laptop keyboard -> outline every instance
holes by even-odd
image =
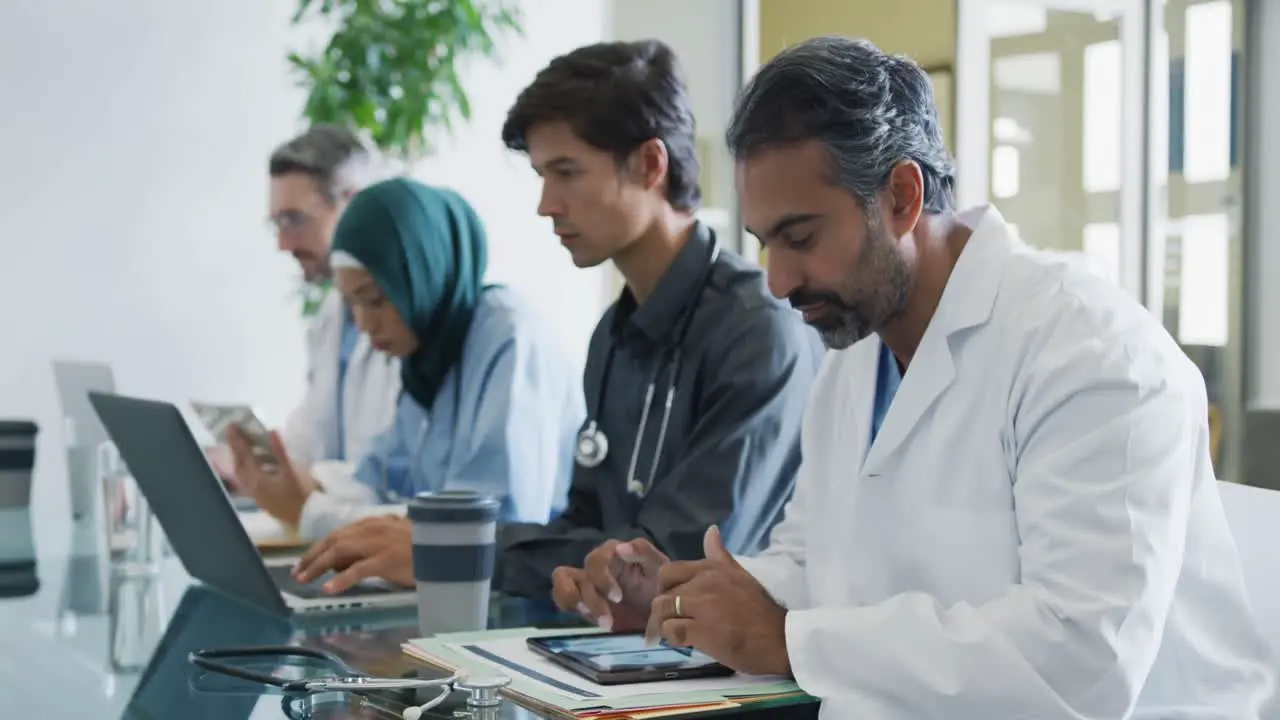
[[[266,567],[269,574],[279,589],[294,596],[306,599],[329,597],[322,589],[323,584],[336,575],[332,572],[328,572],[316,579],[308,583],[301,583],[292,576],[292,567],[281,565],[271,565]],[[390,591],[387,588],[363,584],[358,584],[348,590],[332,597],[355,597],[385,594]]]

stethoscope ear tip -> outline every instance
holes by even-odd
[[[645,485],[636,478],[629,478],[627,482],[627,489],[630,493],[638,498],[643,498],[647,493],[647,489]]]

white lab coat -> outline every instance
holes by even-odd
[[[802,689],[823,699],[822,718],[1000,720],[1076,718],[1257,718],[1257,706],[1274,684],[1265,646],[1250,615],[1235,546],[1227,528],[1208,452],[1207,405],[1203,378],[1154,317],[1112,284],[1013,241],[997,211],[984,208],[963,217],[975,229],[869,452],[868,446],[879,342],[875,336],[828,356],[813,389],[802,433],[803,462],[793,499],[766,552],[742,563],[787,608],[786,639],[794,674]]]
[[[292,458],[296,462],[308,465],[337,457],[338,379],[344,308],[339,292],[331,290],[324,299],[307,332],[309,369],[307,390],[302,401],[287,419],[282,436]],[[367,336],[362,333],[352,352],[343,386],[343,439],[347,464],[354,465],[365,454],[374,438],[390,426],[393,421],[401,384],[398,360],[373,349]]]

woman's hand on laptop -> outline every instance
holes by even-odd
[[[366,518],[337,530],[311,546],[296,566],[294,576],[301,582],[309,582],[329,571],[339,573],[322,586],[324,591],[331,594],[342,593],[364,579],[379,578],[396,585],[408,588],[415,585],[412,558],[412,526],[407,517],[394,515]]]
[[[278,466],[264,464],[255,456],[248,439],[239,428],[232,426],[227,429],[227,440],[233,456],[236,481],[240,493],[253,499],[260,508],[291,528],[298,526],[304,504],[309,496],[320,489],[318,483],[305,467],[299,467],[290,460],[282,440],[276,432],[270,433],[270,441],[275,457],[281,459]]]

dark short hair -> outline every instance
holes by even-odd
[[[954,167],[944,144],[931,83],[922,68],[908,57],[888,55],[868,41],[829,36],[809,39],[788,48],[764,65],[740,94],[725,138],[730,150],[739,160],[762,148],[816,140],[826,146],[834,182],[852,193],[865,205],[873,203],[877,192],[884,188],[894,166],[907,159],[919,164],[923,178],[923,206],[928,213],[954,210]]]
[[[565,121],[585,143],[612,154],[620,163],[643,143],[656,138],[664,142],[669,156],[667,198],[673,207],[687,210],[696,208],[701,199],[694,119],[691,102],[679,63],[672,49],[656,39],[631,42],[611,42],[586,46],[554,59],[516,99],[501,130],[504,143],[512,150],[528,152],[527,135],[533,126],[548,122]]]
[[[307,131],[277,147],[272,153],[269,160],[269,175],[274,178],[296,173],[305,174],[312,179],[321,195],[330,203],[336,203],[346,189],[355,189],[345,186],[352,179],[344,176],[345,172],[358,166],[363,168],[373,161],[373,155],[367,146],[352,132],[344,127],[328,124],[318,124],[310,127]]]

